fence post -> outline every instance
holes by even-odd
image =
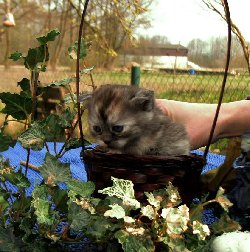
[[[132,66],[131,71],[131,85],[138,86],[140,85],[140,66]]]

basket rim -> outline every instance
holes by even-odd
[[[161,156],[145,155],[141,156],[135,155],[121,154],[109,153],[101,150],[95,149],[86,149],[81,153],[81,157],[84,162],[88,163],[92,162],[96,164],[105,164],[109,163],[114,164],[118,163],[123,164],[129,164],[132,166],[136,167],[139,165],[144,167],[156,166],[160,166],[165,167],[170,166],[173,168],[175,165],[177,169],[185,169],[188,165],[189,169],[194,170],[197,172],[201,172],[203,167],[207,163],[203,156],[199,155],[195,153],[191,153],[190,155],[168,156]]]

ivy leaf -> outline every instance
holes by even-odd
[[[62,211],[60,212],[66,213],[68,210],[67,201],[68,203],[68,198],[67,191],[59,188],[60,187],[56,187],[52,189],[51,195],[56,209]]]
[[[6,228],[6,229],[0,226],[0,251],[7,251],[18,252],[21,250],[15,244],[13,230],[9,228]]]
[[[3,195],[0,195],[0,215],[3,216],[4,216],[4,214],[5,210],[9,207],[9,203],[8,202]]]
[[[95,237],[96,240],[102,240],[103,238],[103,237],[107,236],[107,233],[112,232],[118,228],[122,228],[116,224],[114,224],[109,220],[105,218],[102,217],[104,216],[91,216],[92,221],[91,224],[91,225],[86,232],[86,236],[87,235],[91,237]]]
[[[30,84],[30,80],[26,78],[24,78],[19,82],[18,82],[17,86],[20,86],[22,90],[20,93],[21,96],[27,96],[27,98],[31,98]]]
[[[141,208],[141,213],[145,216],[149,218],[150,220],[154,219],[155,215],[154,209],[151,205],[147,205],[147,206]]]
[[[91,214],[84,209],[83,209],[79,206],[76,204],[74,203],[69,205],[69,212],[68,217],[71,224],[70,225],[71,228],[78,232],[82,230],[86,227],[91,224],[92,220],[92,218]]]
[[[232,203],[231,203],[229,199],[224,195],[225,191],[222,187],[220,187],[216,195],[216,199],[215,197],[216,202],[218,202],[224,210],[224,211],[228,212],[230,207],[234,204]]]
[[[37,66],[38,68],[38,63],[42,63],[49,60],[49,56],[47,46],[41,45],[40,47],[32,48],[29,49],[28,52],[27,56],[25,58],[24,64],[26,68],[30,70],[35,70]]]
[[[14,147],[15,143],[15,139],[14,141],[11,136],[7,135],[5,135],[1,130],[0,133],[0,152],[2,152],[8,150],[9,147],[11,147],[9,146]]]
[[[23,200],[18,200],[14,201],[14,203],[12,205],[12,210],[16,211],[20,214],[23,214],[24,215],[28,213],[30,209],[31,203],[31,197],[28,197],[26,196],[21,199]]]
[[[239,230],[241,230],[241,228],[240,224],[236,221],[232,220],[228,215],[228,214],[224,212],[220,217],[220,219],[212,224],[210,228],[212,229],[214,234],[220,234],[234,231]]]
[[[20,135],[17,139],[25,149],[31,148],[31,149],[36,151],[40,150],[44,147],[45,137],[42,126],[38,123],[40,122],[35,122],[33,125]]]
[[[169,202],[173,204],[173,206],[178,206],[182,201],[180,195],[178,191],[178,188],[174,186],[173,185],[170,181],[166,189],[166,190],[168,197]]]
[[[86,197],[90,197],[93,193],[95,189],[95,185],[92,181],[82,182],[84,181],[80,181],[74,180],[76,181],[70,180],[72,181],[67,181],[67,185],[70,192],[68,193],[73,196],[73,197],[78,196],[85,198]]]
[[[77,58],[78,45],[78,41],[76,41],[72,46],[68,48],[68,51],[70,58],[76,60]],[[85,42],[82,38],[80,48],[80,57],[78,58],[83,59],[87,56],[86,46]]]
[[[145,192],[144,194],[146,195],[147,199],[148,202],[158,210],[159,210],[161,205],[159,204],[161,203],[160,199],[156,198],[152,192]]]
[[[193,221],[193,234],[196,234],[197,235],[199,240],[205,240],[207,236],[211,235],[210,234],[210,230],[208,226],[198,221]]]
[[[35,210],[35,214],[37,218],[38,223],[40,224],[44,224],[49,226],[54,225],[59,223],[59,217],[57,213],[51,209],[52,202],[48,200],[49,193],[48,195],[48,187],[47,187],[43,185],[41,186],[36,186],[36,187],[33,191],[32,195],[33,201],[32,199],[32,204]]]
[[[180,252],[192,252],[186,248],[185,239],[181,238],[173,238],[169,236],[165,236],[161,238],[162,243],[167,245],[167,246],[169,249],[169,251]],[[196,246],[194,251],[200,252],[207,251],[203,249],[205,248],[199,250]]]
[[[59,30],[55,29],[50,31],[44,36],[43,36],[36,38],[37,40],[40,44],[41,45],[46,45],[47,43],[55,40],[57,36],[61,35],[60,34]]]
[[[109,205],[110,208],[111,206],[111,210],[107,210],[104,214],[105,217],[109,217],[119,219],[123,219],[125,216],[125,211],[122,207],[117,204],[113,204],[115,205]]]
[[[60,121],[61,119],[59,115],[55,114],[50,114],[43,122],[43,131],[46,137],[46,140],[51,141],[55,141],[53,140],[59,139],[63,137],[64,137],[65,133],[64,128],[61,126]]]
[[[39,170],[43,178],[46,182],[48,184],[54,186],[59,182],[65,182],[71,179],[70,165],[68,164],[61,163],[58,159],[49,153],[46,153],[45,160],[44,164],[39,167]]]
[[[80,71],[80,75],[87,74],[91,73],[95,68],[97,66],[93,66],[89,68],[86,68]]]
[[[17,61],[22,58],[23,58],[23,57],[22,53],[21,53],[17,51],[13,53],[12,53],[9,58],[10,59],[14,60],[12,61]]]
[[[77,79],[74,77],[67,77],[69,78],[65,78],[61,80],[55,81],[49,85],[48,86],[48,87],[55,86],[63,86],[63,87],[67,86],[71,83],[75,81]]]
[[[145,235],[133,235],[128,232],[127,232],[124,230],[120,230],[115,233],[115,236],[118,240],[121,245],[122,245],[123,251],[128,252],[139,252],[137,251],[144,252],[154,252],[155,250],[155,248],[153,242],[150,238],[145,239]]]
[[[26,120],[31,113],[32,109],[32,101],[31,97],[28,97],[14,93],[13,94],[8,92],[2,92],[4,93],[0,93],[0,98],[5,105],[6,105],[1,111],[1,113],[4,113],[13,117],[18,120]]]
[[[65,144],[65,150],[68,151],[68,150],[78,148],[82,146],[82,142],[81,139],[77,138],[72,138],[68,140]],[[90,145],[90,142],[85,139],[84,140],[84,145]]]
[[[70,108],[68,108],[64,110],[59,116],[60,120],[59,121],[59,125],[60,123],[61,127],[65,129],[66,128],[70,128],[73,121],[77,112],[74,110],[70,110]]]
[[[140,202],[139,202],[135,199],[133,185],[132,181],[128,180],[120,179],[112,177],[111,178],[113,182],[113,186],[111,187],[104,188],[103,190],[98,190],[99,193],[106,194],[110,196],[115,196],[123,200],[123,204],[135,207],[136,209],[140,207]]]
[[[30,80],[26,78],[23,78],[19,83],[18,81],[18,86],[20,86],[23,91],[29,91],[30,93]]]
[[[35,218],[25,217],[24,218],[23,217],[19,226],[20,230],[21,230],[25,233],[23,237],[22,238],[23,241],[27,243],[29,243],[29,237],[35,234],[37,232],[34,229],[34,227],[36,223],[36,222]]]
[[[2,176],[7,180],[14,185],[18,186],[16,187],[26,188],[30,186],[30,183],[27,177],[24,174],[23,175],[21,170],[20,170],[16,172],[4,173]]]

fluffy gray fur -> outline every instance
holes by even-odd
[[[97,142],[99,144],[107,147],[110,152],[137,155],[189,155],[189,143],[187,134],[183,125],[172,122],[160,109],[155,106],[154,91],[139,88],[134,86],[118,85],[104,85],[95,90],[87,105],[88,111],[88,120],[90,132]]]

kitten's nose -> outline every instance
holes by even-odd
[[[111,142],[111,140],[103,140],[103,142],[107,145],[109,145]]]

